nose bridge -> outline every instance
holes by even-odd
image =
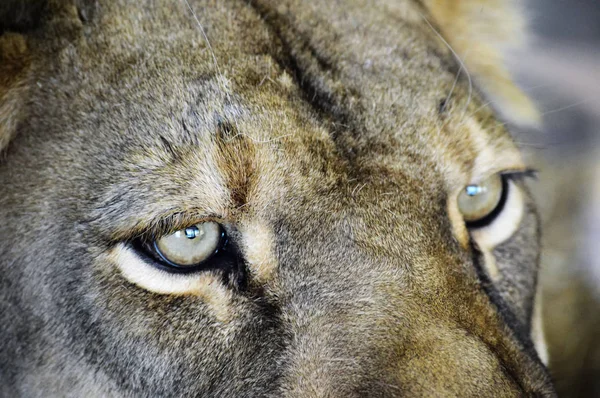
[[[326,231],[327,223],[320,217],[321,228],[311,229],[311,241],[308,250],[304,244],[297,246],[288,244],[285,263],[281,265],[282,295],[282,318],[288,330],[289,342],[282,357],[285,369],[281,384],[282,397],[347,397],[368,396],[357,393],[371,377],[379,350],[375,348],[378,339],[385,334],[383,325],[387,322],[385,312],[380,306],[384,302],[378,298],[378,283],[383,269],[358,250],[354,244],[344,236],[345,231]],[[333,247],[323,247],[320,242],[326,242]]]
[[[287,397],[351,397],[368,396],[359,393],[372,379],[372,373],[376,371],[377,356],[381,354],[376,347],[378,341],[384,335],[380,322],[385,320],[385,316],[378,316],[376,310],[376,301],[368,290],[372,289],[366,284],[349,284],[345,281],[340,281],[346,291],[340,295],[321,285],[310,283],[298,286],[298,291],[286,306],[283,317],[288,319],[290,341],[285,355],[286,361],[286,370],[282,383],[283,395]]]

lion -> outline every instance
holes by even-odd
[[[523,41],[523,18],[515,0],[247,0],[4,0],[0,6],[0,187],[0,395],[4,397],[468,397],[556,396],[549,373],[536,291],[540,233],[537,211],[525,182],[532,172],[510,135],[511,128],[535,128],[539,118],[532,103],[516,87],[503,63],[506,51]]]

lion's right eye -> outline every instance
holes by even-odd
[[[195,224],[168,234],[158,235],[158,238],[152,238],[152,231],[128,241],[118,243],[111,253],[111,257],[127,280],[151,292],[162,294],[178,294],[199,293],[208,289],[222,295],[225,291],[215,286],[238,288],[243,288],[246,275],[243,258],[234,240],[227,236],[227,231],[235,235],[235,226],[206,221]]]
[[[223,248],[227,242],[226,235],[220,224],[213,222],[203,222],[177,231],[173,233],[151,241],[139,241],[136,246],[140,250],[144,251],[146,255],[153,259],[159,267],[171,272],[191,272],[200,270],[204,268],[205,263],[209,260]]]

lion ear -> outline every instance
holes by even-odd
[[[506,58],[509,52],[518,48],[525,44],[525,18],[518,5],[518,0],[423,0],[440,32],[464,63],[468,71],[502,116],[514,123],[521,125],[537,126],[540,122],[540,115],[534,104],[514,83],[506,66]]]

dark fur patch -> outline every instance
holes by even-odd
[[[215,138],[217,144],[216,165],[221,173],[224,175],[227,187],[230,193],[230,197],[234,205],[239,208],[247,204],[249,199],[249,194],[256,182],[257,175],[256,162],[255,158],[256,154],[254,146],[250,139],[243,134],[237,131],[233,124],[225,120],[220,120],[217,125],[217,133]]]

